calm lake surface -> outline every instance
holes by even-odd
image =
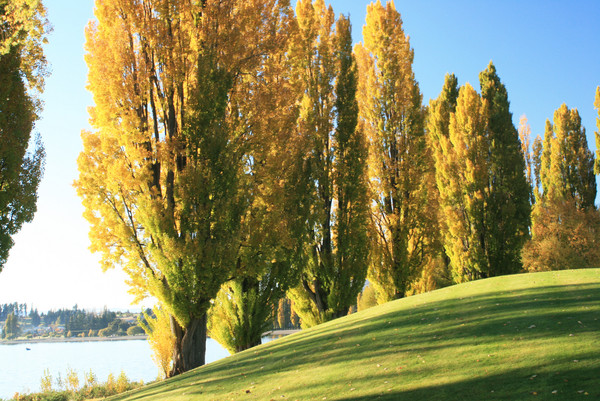
[[[83,372],[93,371],[99,382],[105,382],[111,372],[116,378],[123,370],[131,381],[138,381],[142,380],[146,383],[155,380],[158,375],[158,369],[151,358],[151,350],[146,340],[77,342],[65,343],[23,343],[15,345],[0,345],[0,399],[9,399],[16,393],[36,392],[40,391],[40,382],[45,369],[49,369],[53,379],[53,388],[56,388],[56,380],[59,374],[64,379],[69,368],[79,373],[80,385],[84,383]],[[208,338],[207,343],[206,362],[209,363],[228,356],[230,354],[214,340]],[[268,342],[271,338],[263,338],[263,343]]]

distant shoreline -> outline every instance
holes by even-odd
[[[116,341],[147,340],[147,335],[139,335],[137,336],[125,336],[103,337],[43,337],[27,339],[5,340],[0,341],[0,345],[34,344],[39,343],[57,343],[80,342],[91,342]]]
[[[148,336],[144,335],[140,335],[136,336],[125,336],[103,337],[43,337],[28,339],[4,340],[0,340],[0,345],[14,345],[25,344],[48,343],[58,343],[81,342],[92,342],[117,341],[146,340]],[[267,336],[285,336],[299,332],[299,330],[290,329],[292,330],[274,330],[266,332],[262,335]]]
[[[275,330],[271,330],[264,333],[263,332],[263,336],[285,336],[289,335],[294,334],[301,331],[300,329],[279,329]]]

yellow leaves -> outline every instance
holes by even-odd
[[[0,26],[2,26],[2,34],[0,38],[0,56],[7,54],[14,48],[18,49],[21,64],[20,69],[27,82],[29,89],[39,93],[43,91],[44,79],[48,74],[46,67],[46,60],[42,46],[47,40],[46,36],[52,29],[46,17],[46,10],[40,0],[12,0],[3,2],[3,9],[0,15]]]
[[[313,44],[312,43],[317,34],[315,31],[315,11],[312,0],[298,0],[296,7],[296,17],[298,25],[301,35],[307,43]]]
[[[389,297],[403,296],[411,280],[417,277],[422,267],[422,259],[418,258],[428,240],[424,239],[433,225],[428,223],[428,208],[430,203],[426,201],[429,186],[427,172],[430,167],[429,155],[421,151],[425,144],[421,95],[412,70],[413,55],[408,38],[403,32],[401,18],[391,1],[385,7],[378,1],[368,6],[365,26],[363,30],[364,43],[354,46],[359,78],[357,98],[360,112],[359,121],[369,145],[369,180],[371,185],[373,218],[377,235],[373,242],[383,254],[381,260],[371,264],[370,277],[384,288],[379,293],[385,293]]]
[[[453,262],[456,281],[462,281],[461,275],[468,271],[477,268],[477,261],[480,257],[479,238],[481,228],[479,224],[482,218],[488,192],[489,168],[488,164],[489,140],[487,136],[487,122],[484,113],[486,103],[469,83],[460,88],[454,114],[443,104],[444,98],[432,103],[432,112],[429,124],[433,136],[437,141],[434,147],[434,158],[436,162],[436,179],[440,193],[441,218],[446,251]],[[444,129],[445,113],[449,115],[448,137],[445,136]]]
[[[148,342],[152,351],[152,358],[160,370],[164,378],[168,377],[172,364],[172,360],[175,338],[171,331],[171,325],[170,316],[167,310],[156,306],[153,308],[154,318],[144,313],[144,318],[147,323],[141,325],[148,335]]]
[[[278,116],[285,104],[285,84],[266,85],[281,80],[283,68],[282,56],[289,32],[290,12],[288,0],[233,0],[197,2],[186,0],[167,0],[137,1],[105,0],[96,2],[96,22],[86,28],[86,59],[89,69],[89,90],[93,93],[95,106],[89,110],[93,132],[81,133],[85,148],[78,160],[80,176],[76,186],[86,209],[85,215],[92,225],[90,236],[93,250],[101,252],[103,267],[122,266],[131,279],[130,284],[137,296],[155,295],[184,328],[191,315],[202,312],[206,299],[212,298],[235,265],[230,261],[237,256],[231,249],[238,249],[240,217],[243,213],[237,175],[245,169],[247,136],[275,135],[286,129],[284,119]],[[265,155],[271,151],[270,143],[265,142]]]

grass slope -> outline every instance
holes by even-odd
[[[174,378],[113,399],[118,400],[351,400],[455,400],[600,399],[600,279],[600,269],[590,269],[506,276],[458,285],[396,301],[336,320],[241,353]]]

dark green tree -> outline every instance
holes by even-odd
[[[11,0],[0,2],[0,76],[0,272],[8,257],[9,251],[13,245],[12,236],[19,231],[23,224],[32,220],[36,210],[37,190],[43,173],[45,154],[40,138],[36,138],[33,152],[27,152],[35,123],[41,110],[41,103],[36,96],[42,91],[44,79],[46,75],[46,64],[41,45],[49,28],[45,16],[45,9],[40,1],[21,1]]]
[[[40,325],[41,323],[41,318],[39,312],[38,313],[37,309],[32,309],[34,310],[30,311],[29,316],[31,318],[31,322],[32,326],[36,327]]]
[[[367,272],[369,248],[368,229],[369,208],[368,204],[367,165],[368,152],[364,135],[357,127],[358,114],[357,91],[357,69],[352,50],[351,24],[348,18],[340,17],[336,27],[337,60],[339,71],[335,88],[336,100],[335,105],[337,125],[334,137],[334,158],[337,162],[334,166],[333,179],[337,209],[334,218],[334,227],[333,234],[336,246],[335,261],[336,270],[333,277],[329,305],[331,309],[345,313],[350,306],[354,305],[357,296],[363,288]]]
[[[525,164],[518,132],[513,123],[506,88],[501,82],[494,65],[490,63],[485,71],[480,73],[481,96],[484,101],[484,112],[488,122],[487,127],[490,146],[489,154],[490,160],[489,169],[489,193],[485,213],[485,251],[488,265],[487,276],[494,276],[515,273],[522,269],[520,255],[522,248],[528,237],[531,209],[531,189],[525,174]]]

